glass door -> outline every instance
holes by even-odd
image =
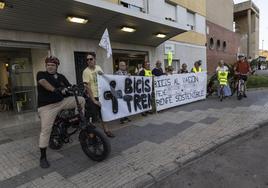
[[[30,60],[30,57],[17,57],[15,58],[11,58],[10,62],[10,66],[11,82],[12,89],[13,107],[15,111],[20,112],[32,111],[35,110],[35,95],[34,82],[33,75],[32,64]]]

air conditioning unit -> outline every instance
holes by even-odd
[[[169,17],[165,17],[165,19],[170,21],[174,22],[177,21]]]
[[[187,24],[187,26],[191,29],[189,30],[194,30],[194,26],[192,25]]]

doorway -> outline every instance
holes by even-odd
[[[34,84],[33,73],[31,58],[31,50],[29,49],[10,48],[6,47],[0,47],[0,73],[1,77],[0,86],[0,110],[3,112],[13,111],[18,112],[22,112],[33,111],[35,108],[36,101]]]
[[[115,72],[118,70],[120,61],[125,61],[127,66],[128,71],[131,75],[135,75],[135,70],[138,66],[138,64],[142,64],[147,60],[149,60],[148,56],[148,52],[140,51],[119,50],[113,50],[113,71]]]

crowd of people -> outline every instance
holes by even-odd
[[[233,69],[234,70],[229,70],[229,69],[226,63],[222,60],[219,61],[218,66],[216,69],[216,73],[218,81],[219,84],[224,86],[223,89],[223,93],[225,97],[228,97],[232,95],[231,89],[228,81],[229,75],[231,71],[234,73],[233,78],[235,81],[234,87],[237,88],[237,84],[239,79],[242,79],[244,82],[244,86],[245,88],[241,97],[247,97],[246,92],[246,91],[248,76],[253,73],[252,72],[250,65],[246,58],[243,54],[240,54],[238,57],[238,61],[234,64]],[[220,95],[220,87],[218,87],[218,95]]]
[[[40,168],[48,168],[50,165],[47,159],[46,150],[49,143],[49,140],[55,118],[60,111],[64,109],[71,109],[76,107],[75,98],[66,94],[66,88],[71,85],[66,77],[62,74],[57,72],[60,63],[59,58],[52,56],[46,58],[45,63],[45,71],[38,72],[36,79],[38,84],[37,88],[38,92],[38,111],[41,122],[41,131],[39,141],[40,155]],[[102,75],[104,73],[101,67],[96,64],[96,53],[88,53],[86,56],[87,67],[83,72],[82,77],[86,90],[84,97],[80,97],[78,98],[86,117],[89,118],[93,122],[100,121],[105,134],[109,137],[115,137],[115,135],[111,132],[109,128],[101,119],[101,103],[99,102],[97,74]],[[170,65],[166,68],[166,72],[163,71],[161,61],[156,61],[156,67],[152,70],[149,62],[146,61],[143,66],[138,65],[135,71],[136,75],[143,76],[157,76],[173,74],[173,69]],[[130,75],[127,70],[127,63],[122,61],[123,62],[119,62],[119,69],[113,74],[118,75]],[[197,61],[191,72],[201,72],[201,61]],[[183,65],[180,73],[186,73],[188,72],[186,64]],[[130,118],[121,118],[119,123],[129,122]],[[148,112],[141,114],[146,116]]]
[[[38,85],[37,87],[38,93],[38,111],[41,121],[41,130],[39,142],[39,146],[41,155],[40,160],[40,167],[44,168],[48,168],[50,165],[47,159],[46,150],[49,143],[49,140],[53,124],[58,113],[64,109],[71,109],[76,107],[75,98],[72,96],[66,95],[66,89],[70,84],[66,77],[62,74],[57,72],[60,63],[59,58],[52,56],[46,58],[45,63],[45,71],[38,72],[36,77]],[[105,134],[109,137],[115,137],[107,125],[101,119],[101,104],[99,101],[97,74],[102,75],[104,73],[101,67],[96,63],[96,53],[88,53],[86,56],[87,68],[83,71],[82,78],[85,85],[86,91],[84,96],[78,98],[79,102],[85,113],[85,116],[93,122],[99,121],[101,124]],[[139,63],[135,70],[135,75],[148,77],[155,76],[170,75],[174,74],[173,66],[167,66],[164,71],[162,67],[162,62],[158,60],[155,65],[155,67],[151,70],[150,62],[146,61],[143,65]],[[239,56],[239,61],[235,64],[234,69],[237,74],[242,75],[244,80],[247,81],[247,74],[251,71],[248,63],[243,56]],[[226,80],[226,76],[221,78],[222,72],[229,72],[228,68],[225,64],[223,60],[221,60],[216,70],[218,75],[218,79],[224,83],[226,82],[225,95],[230,96],[230,89]],[[118,75],[130,75],[128,71],[126,62],[122,61],[119,63],[118,70],[113,74]],[[193,67],[190,72],[196,73],[204,71],[201,67],[203,61],[199,60],[195,62]],[[187,64],[183,63],[180,70],[176,73],[181,74],[189,73]],[[123,123],[131,121],[128,117],[120,119],[120,123]],[[145,116],[151,111],[141,114]],[[243,97],[246,97],[245,92]]]

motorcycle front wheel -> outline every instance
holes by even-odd
[[[109,155],[111,151],[111,145],[108,139],[104,135],[101,131],[96,128],[92,129],[88,129],[82,130],[81,131],[79,135],[79,139],[83,152],[91,159],[99,162],[105,160]]]

